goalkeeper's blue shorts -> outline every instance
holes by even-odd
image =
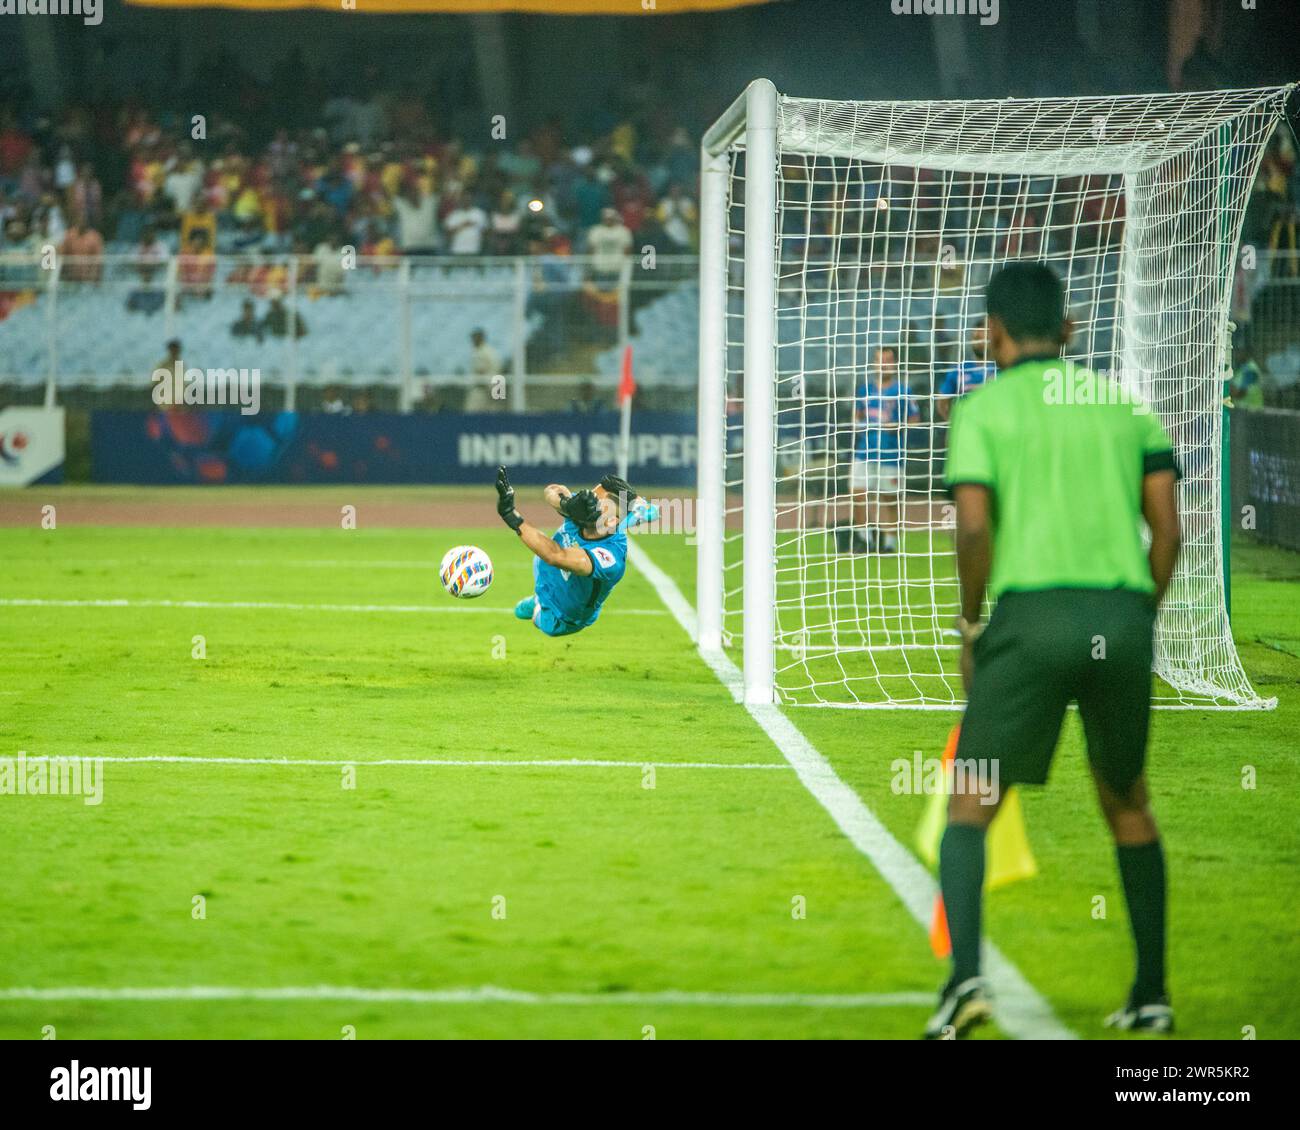
[[[582,630],[587,624],[573,622],[559,617],[553,610],[544,608],[539,599],[535,604],[532,620],[535,626],[546,635],[556,637],[575,633]]]

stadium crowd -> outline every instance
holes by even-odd
[[[601,136],[568,137],[557,121],[545,122],[517,139],[473,143],[439,132],[424,100],[409,92],[375,89],[366,97],[345,94],[323,98],[311,113],[298,96],[277,120],[294,122],[261,137],[245,127],[256,119],[216,111],[206,120],[159,110],[133,98],[98,105],[70,104],[52,120],[20,116],[13,104],[0,104],[0,253],[54,245],[70,255],[95,257],[110,249],[155,258],[174,251],[197,258],[247,251],[309,255],[350,244],[361,255],[441,254],[454,256],[589,253],[613,265],[633,246],[652,245],[662,253],[690,253],[696,241],[697,142],[663,112],[620,120]]]
[[[217,254],[296,255],[300,279],[325,296],[343,290],[342,249],[351,246],[360,256],[542,256],[540,271],[570,255],[590,256],[585,280],[593,289],[612,292],[627,254],[651,244],[660,254],[691,254],[697,245],[698,143],[666,103],[648,94],[607,110],[606,119],[569,129],[555,117],[497,141],[487,131],[472,141],[442,127],[436,90],[421,96],[411,84],[391,86],[373,66],[337,90],[290,53],[264,83],[245,76],[219,89],[180,92],[171,109],[135,96],[68,103],[47,119],[16,99],[0,100],[0,254],[56,247],[66,256],[64,279],[94,283],[105,252],[132,253],[141,284],[127,299],[128,308],[152,313],[164,301],[156,276],[173,255],[183,301],[212,296]],[[1293,253],[1282,260],[1294,274],[1300,174],[1290,140],[1279,133],[1266,152],[1247,211],[1244,242],[1258,249]],[[997,255],[1038,255],[1069,232],[1070,225],[1009,202],[998,222]],[[1113,213],[1117,197],[1103,189],[1082,193],[1080,230],[1069,234],[1076,245],[1104,250],[1116,247],[1123,217]],[[226,282],[249,283],[252,295],[277,297],[284,266],[268,262],[237,265]],[[546,326],[531,349],[560,353],[563,317],[546,307],[545,285],[529,304]],[[916,196],[892,202],[890,224],[926,207],[925,177],[889,186]],[[812,206],[803,236],[812,245],[844,237],[832,228],[833,208]],[[1235,295],[1234,319],[1245,328],[1262,274],[1242,270]],[[231,333],[284,335],[274,307],[264,316],[247,312]],[[208,73],[240,75],[238,64],[228,59]],[[211,108],[202,118],[173,108],[177,103]],[[919,261],[932,252],[918,238],[912,251]],[[601,322],[602,303],[592,300],[587,314]]]

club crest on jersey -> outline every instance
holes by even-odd
[[[615,557],[609,550],[603,547],[593,547],[592,552],[597,562],[602,566],[607,568],[612,567],[615,563]]]

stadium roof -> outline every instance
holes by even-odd
[[[639,15],[644,13],[639,4],[630,4],[628,0],[356,0],[356,12],[399,14],[432,13],[460,14],[492,12],[517,12],[558,15]],[[221,8],[260,11],[280,11],[298,9],[316,9],[339,12],[344,10],[339,0],[125,0],[130,5],[161,8]],[[655,0],[654,14],[665,15],[736,8],[768,3],[773,0]]]

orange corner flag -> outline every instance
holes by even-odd
[[[636,388],[633,372],[633,362],[632,345],[625,346],[623,357],[621,377],[617,394],[617,401],[621,405],[635,394]]]

